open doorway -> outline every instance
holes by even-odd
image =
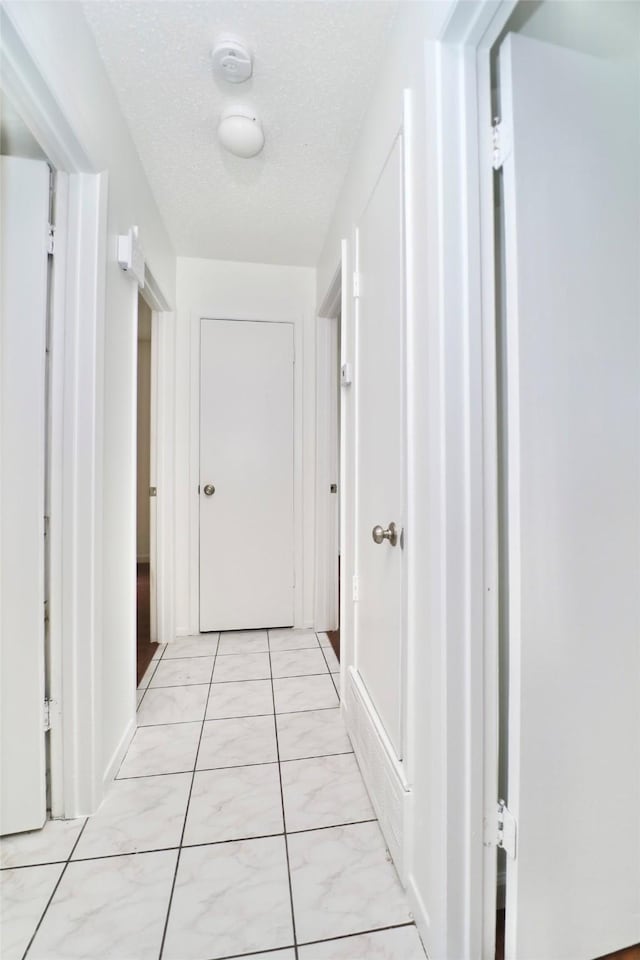
[[[138,298],[138,366],[137,389],[137,525],[136,529],[137,621],[137,656],[136,661],[137,683],[141,681],[155,651],[155,644],[152,640],[152,619],[151,536],[151,513],[150,504],[153,493],[150,483],[151,475],[151,424],[152,310],[139,293]]]
[[[339,268],[322,305],[317,323],[316,472],[316,565],[315,629],[327,634],[336,656],[340,660],[341,500],[341,413],[342,270]]]

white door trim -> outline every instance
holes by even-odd
[[[150,485],[156,487],[155,510],[155,523],[150,524],[150,578],[152,586],[151,605],[151,640],[160,644],[175,640],[175,591],[174,587],[175,523],[175,431],[173,414],[175,401],[175,316],[153,275],[146,265],[144,287],[139,292],[152,311],[150,462]]]
[[[442,880],[442,902],[418,924],[429,933],[427,948],[430,957],[493,958],[495,937],[498,659],[498,556],[497,443],[493,253],[493,192],[491,163],[489,53],[515,7],[515,0],[480,0],[472,4],[459,0],[437,42],[428,44],[426,84],[435,97],[427,119],[428,178],[440,186],[437,207],[428,214],[429,260],[430,367],[429,459],[427,528],[431,539],[426,583],[432,683],[423,692],[429,699],[435,736],[430,742],[433,813],[429,826],[434,858],[434,874]],[[409,893],[418,916],[424,910],[409,881]]]
[[[318,312],[316,324],[316,422],[315,525],[316,558],[315,565],[314,620],[316,630],[335,630],[339,622],[338,599],[338,568],[339,534],[335,517],[341,491],[338,477],[332,475],[333,466],[331,452],[336,450],[340,441],[340,432],[336,417],[332,416],[336,400],[332,394],[333,374],[338,362],[337,324],[342,302],[342,262],[336,271]],[[338,494],[329,494],[329,487],[332,482],[338,482]]]
[[[291,315],[268,313],[254,314],[232,311],[223,314],[205,307],[190,310],[190,378],[189,422],[190,426],[189,451],[189,619],[188,635],[198,635],[199,631],[199,496],[198,491],[200,467],[199,460],[200,428],[200,324],[203,319],[281,323],[289,323],[293,325],[295,362],[294,381],[294,559],[295,582],[294,591],[294,614],[296,627],[312,626],[304,622],[304,567],[303,464],[303,325],[300,318]]]

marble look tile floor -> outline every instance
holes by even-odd
[[[99,811],[87,820],[48,822],[42,831],[0,839],[0,892],[3,960],[224,960],[243,957],[264,960],[425,960],[424,951],[373,811],[339,709],[339,666],[325,635],[306,630],[262,630],[185,638],[158,650],[138,689],[138,730]]]

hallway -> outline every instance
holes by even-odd
[[[43,831],[1,840],[4,960],[90,960],[95,957],[116,960],[210,960],[243,956],[274,960],[423,960],[424,952],[381,835],[338,709],[338,664],[326,635],[307,631],[275,630],[192,637],[159,649],[138,689],[138,729],[118,774],[97,814],[87,820],[49,822]]]

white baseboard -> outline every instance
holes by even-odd
[[[135,714],[133,718],[129,723],[105,771],[103,778],[103,786],[105,791],[114,779],[136,731],[137,726]]]
[[[346,698],[344,713],[348,730],[360,768],[389,850],[400,878],[404,884],[405,857],[404,856],[408,801],[411,795],[405,784],[401,765],[391,753],[386,743],[386,739],[367,693],[357,672],[352,667],[347,671]]]

